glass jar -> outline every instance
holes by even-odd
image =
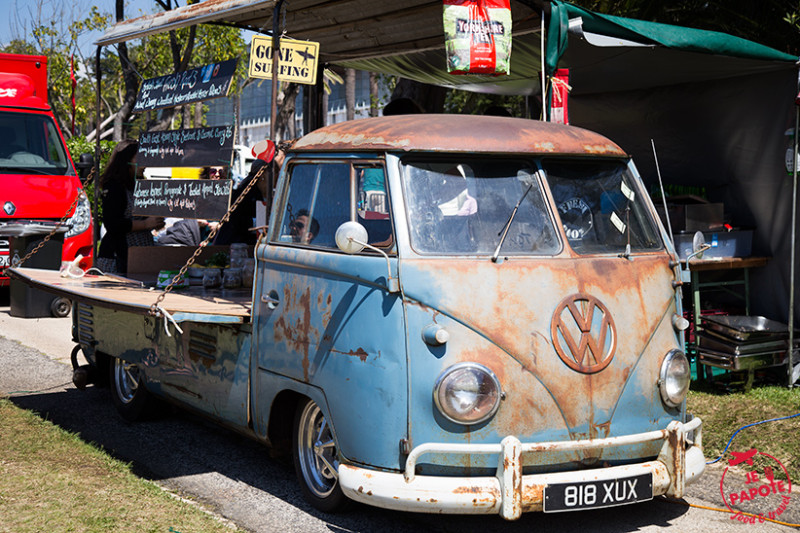
[[[215,288],[220,287],[222,280],[220,269],[216,268],[206,268],[203,274],[203,288]]]
[[[229,268],[224,269],[222,276],[222,284],[223,288],[227,289],[231,289],[241,287],[242,283],[242,269],[240,268],[229,267]]]
[[[248,248],[247,244],[243,243],[234,243],[230,245],[230,266],[234,268],[241,268],[248,257]]]

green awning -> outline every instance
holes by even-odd
[[[730,35],[722,33],[596,13],[561,0],[552,0],[551,17],[548,27],[546,55],[546,66],[548,73],[553,73],[568,47],[569,20],[580,17],[583,31],[645,44],[657,45],[671,49],[683,51],[765,61],[796,62],[798,58],[767,46]]]

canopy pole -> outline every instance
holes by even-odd
[[[788,327],[789,336],[788,340],[787,363],[787,385],[790,390],[793,386],[793,378],[794,330],[794,308],[795,286],[796,239],[796,221],[798,182],[798,130],[800,130],[800,107],[795,106],[796,116],[793,143],[793,174],[791,240],[790,267],[790,287],[789,304]],[[800,89],[800,79],[797,87]]]
[[[92,218],[93,232],[93,258],[96,263],[99,251],[99,221],[97,220],[98,208],[98,198],[100,195],[100,185],[101,135],[102,124],[101,115],[101,54],[102,46],[97,46],[96,57],[96,119],[95,142],[94,172],[93,181],[94,185],[93,198]]]
[[[282,5],[284,0],[278,0],[275,5],[273,12],[272,45],[272,71],[271,104],[270,133],[270,137],[273,142],[277,142],[276,135],[276,124],[278,85],[279,58],[280,54],[280,16]]]
[[[276,133],[277,135],[277,108],[278,86],[278,78],[280,51],[280,17],[282,6],[284,0],[278,0],[275,5],[273,12],[272,47],[272,74],[270,128],[270,139],[277,144]],[[275,183],[275,171],[274,169],[268,173],[268,181],[265,202],[271,208]]]
[[[542,9],[540,18],[541,20],[540,38],[541,74],[541,91],[542,103],[541,120],[546,120],[546,81],[545,58],[546,51],[545,50],[545,33],[544,10]]]

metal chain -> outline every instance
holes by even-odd
[[[188,269],[192,265],[203,250],[214,238],[222,225],[228,222],[231,214],[239,205],[259,180],[269,165],[265,164],[259,170],[220,220],[219,223],[199,245],[193,254],[159,295],[154,304],[151,305],[149,312],[151,316],[158,316],[160,312],[159,308],[166,296],[183,277]]]
[[[0,270],[0,276],[6,276],[6,271],[10,268],[14,267],[15,268],[21,267],[27,260],[38,252],[58,231],[72,215],[71,214],[79,202],[85,195],[85,191],[81,188],[72,203],[68,208],[66,212],[56,224],[51,232],[47,235],[29,252],[21,259],[13,265],[9,259],[9,265],[8,265]],[[95,169],[93,167],[86,181],[89,182]]]

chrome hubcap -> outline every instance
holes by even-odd
[[[337,452],[332,432],[320,408],[314,403],[309,403],[305,408],[302,413],[298,430],[298,451],[302,472],[307,484],[317,497],[322,498],[329,496],[336,486],[338,479],[338,467]]]

